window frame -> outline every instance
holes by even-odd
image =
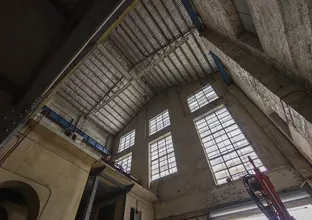
[[[130,131],[121,137],[120,136],[118,148],[118,153],[120,153],[125,150],[135,145],[135,140],[136,130],[134,129]],[[129,135],[129,146],[126,145],[127,139]],[[133,136],[133,144],[132,141],[132,136],[131,138],[132,133],[134,133]],[[124,146],[122,150],[121,148],[121,145],[123,145]],[[125,142],[122,144],[123,140]]]
[[[176,158],[173,143],[172,136],[171,132],[169,132],[165,134],[148,143],[149,159],[149,178],[150,182],[154,182],[172,175],[178,172]],[[159,151],[159,147],[157,146],[155,151],[157,151],[157,153],[158,157],[157,157],[154,159],[152,159],[153,155],[152,154],[152,145],[164,139],[166,144],[166,138],[167,138],[170,137],[172,146],[172,152],[171,150],[168,154],[167,151],[167,146],[165,143],[165,149],[166,153],[163,155],[159,156],[159,153],[163,151]],[[164,170],[170,172],[166,175],[162,176],[160,176],[161,171],[160,170],[160,163],[164,161],[160,161],[160,158],[164,158],[165,157],[167,159],[163,160],[167,162],[163,165],[167,165],[168,167],[168,169]],[[159,177],[155,179],[153,179],[153,175],[152,171],[158,169],[158,173]],[[169,164],[173,162],[168,160],[172,158],[174,158],[174,160],[175,166],[169,168]],[[153,169],[152,164],[153,161],[158,161],[158,163],[157,168]],[[173,156],[169,158],[168,157],[169,154],[173,154]],[[175,167],[175,171],[173,172],[170,171],[170,169],[174,169]]]
[[[187,97],[186,100],[188,108],[188,110],[192,113],[214,101],[218,99],[219,99],[219,97],[213,88],[209,83]],[[208,87],[208,89],[211,89],[213,93],[212,95],[208,96],[209,95],[211,91],[207,94],[205,92],[206,87]],[[196,97],[199,93],[203,93],[204,95],[198,98]],[[193,105],[198,107],[193,108],[191,107]],[[204,101],[203,104],[199,104],[203,101]],[[195,99],[192,101],[190,101],[190,99]],[[215,96],[210,99],[211,96]],[[202,99],[204,100],[201,100]]]
[[[240,128],[234,118],[227,109],[225,105],[220,105],[215,108],[200,116],[194,119],[194,125],[197,132],[199,138],[211,172],[213,176],[216,185],[221,185],[227,182],[223,182],[219,183],[218,181],[225,180],[230,177],[232,181],[238,180],[241,178],[240,174],[243,173],[247,174],[248,172],[253,173],[252,168],[247,169],[245,166],[252,167],[248,160],[244,161],[243,157],[247,157],[247,155],[253,154],[257,157],[253,159],[259,161],[261,165],[260,167],[262,171],[266,171],[267,169],[262,162],[250,142]],[[221,124],[221,120],[217,117],[215,113],[223,109],[225,109],[229,116],[229,120],[224,122],[234,121],[233,123],[224,127],[222,122]],[[215,114],[214,117],[216,117],[219,124],[222,127],[216,131],[212,132],[206,119],[210,115]],[[231,174],[230,169],[240,166],[241,164],[245,171],[236,173],[237,174]],[[229,175],[224,178],[217,178],[215,174],[223,171],[226,171]],[[203,119],[206,121],[201,123],[206,124],[205,126],[198,128],[198,125],[195,123]],[[252,148],[250,152],[239,154],[238,151],[248,148]],[[225,160],[223,156],[228,156],[233,153],[236,153],[236,157]],[[234,142],[230,139],[241,135],[242,136],[241,140]],[[220,142],[216,142],[215,138],[221,138],[224,135],[227,137]],[[229,141],[229,144],[222,147],[217,146],[225,141]],[[200,129],[204,128],[206,125],[208,128],[206,132],[200,133]],[[212,165],[211,161],[219,158],[219,163]],[[229,133],[234,131],[238,131],[238,134],[234,136],[230,136]],[[225,167],[219,170],[214,169],[217,165],[221,165]],[[235,148],[235,145],[241,142],[245,143],[242,146]],[[212,141],[215,143],[208,147],[206,147],[205,144]],[[213,135],[221,131],[225,133],[215,137]],[[219,151],[216,156],[209,157],[209,154],[213,153]],[[207,132],[210,131],[211,133],[203,137],[200,135]],[[216,148],[211,152],[207,152],[207,148]],[[224,130],[231,127],[237,127],[232,130],[228,131]],[[203,139],[207,138],[212,137],[211,139],[204,143]],[[227,161],[228,163],[233,162],[232,166],[227,166]],[[236,158],[241,162],[235,163]],[[237,178],[233,178],[231,177],[237,175]],[[226,118],[227,116],[224,117],[220,119]],[[224,113],[223,111],[220,115]],[[228,147],[233,147],[229,149]]]
[[[149,136],[151,136],[162,130],[171,125],[169,110],[167,109],[165,109],[165,110],[155,116],[150,119],[149,118],[148,126]],[[159,117],[161,117],[160,122],[163,126],[163,127],[158,130],[157,129],[157,121]],[[152,134],[151,131],[152,129],[150,128],[154,125],[151,125],[151,124],[153,120],[157,120],[155,122],[156,129]],[[167,118],[167,117],[162,116],[167,112],[168,114],[168,119],[169,123],[166,125],[165,126],[165,122]]]
[[[123,168],[124,172],[125,172],[129,174],[131,173],[132,159],[132,152],[129,153],[121,157],[117,158],[114,162],[116,164],[117,164]],[[127,168],[130,170],[128,171],[124,168],[122,164],[118,164],[119,161],[121,161],[125,160],[126,158],[127,160]],[[129,159],[128,161],[129,156],[130,158],[130,160]],[[129,161],[130,161],[130,163],[129,165]]]

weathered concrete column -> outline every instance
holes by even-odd
[[[233,4],[231,0],[194,0],[193,2],[196,9],[200,15],[203,20],[204,24],[207,25],[214,30],[233,38],[237,38],[242,31],[242,27],[238,16],[236,12]]]
[[[249,7],[257,33],[265,54],[290,71],[285,72],[286,75],[300,85],[312,92],[312,30],[311,21],[312,15],[311,10],[312,2],[308,0],[294,0],[290,1],[270,0],[248,0]]]
[[[268,116],[274,111],[288,124],[290,131],[292,141],[296,146],[311,163],[312,159],[312,116],[311,112],[312,104],[312,97],[273,69],[272,65],[248,53],[224,37],[214,32],[210,31],[203,34],[202,39],[207,49],[213,51],[224,63],[235,82],[256,105]]]

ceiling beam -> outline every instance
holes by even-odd
[[[130,80],[129,80],[121,87],[113,91],[115,86],[106,94],[103,98],[87,115],[88,116],[98,111],[112,100],[121,93],[123,92],[132,85],[132,83],[143,77],[152,69],[172,53],[178,48],[180,48],[183,44],[187,42],[192,33],[196,31],[196,30],[197,29],[193,28],[191,30],[184,34],[180,37],[169,43],[163,47],[157,50],[150,56],[143,61],[133,67],[130,71],[131,72],[137,72],[134,77]]]
[[[85,114],[85,116],[86,118],[90,116],[92,114],[97,111],[98,107],[99,106],[106,102],[106,101],[109,97],[110,94],[115,92],[114,91],[114,90],[118,90],[122,85],[124,80],[125,80],[125,78],[121,78],[115,85],[108,90],[108,91],[103,97],[90,111]]]

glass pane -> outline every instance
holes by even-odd
[[[168,110],[166,110],[153,118],[149,120],[149,134],[151,135],[157,132],[170,125],[169,113]]]
[[[135,139],[135,130],[132,130],[132,131],[121,137],[120,140],[118,151],[119,152],[120,152],[134,145]]]
[[[217,99],[218,97],[210,85],[207,85],[200,90],[198,91],[194,94],[187,98],[187,100],[189,107],[190,111],[192,112],[200,108]]]
[[[115,163],[121,166],[124,172],[129,173],[130,173],[131,169],[132,154],[128,154],[130,155],[127,155],[123,157],[116,160]]]
[[[265,168],[245,137],[225,107],[223,107],[204,117],[196,121],[195,120],[195,125],[202,142],[202,144],[212,171],[218,184],[226,183],[226,179],[229,178],[233,180],[237,179],[243,176],[248,172],[252,172],[253,168],[248,160],[248,155],[252,158],[259,169],[265,170]],[[202,97],[202,94],[197,97]],[[196,100],[196,95],[194,99]]]
[[[175,156],[174,155],[174,149],[173,147],[171,135],[167,135],[167,136],[153,143],[149,144],[150,150],[150,157],[151,165],[150,169],[151,179],[152,181],[157,179],[171,174],[177,172]]]

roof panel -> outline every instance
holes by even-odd
[[[127,46],[122,49],[130,52],[128,53],[131,53],[133,57],[135,62],[133,63],[136,63],[144,59],[144,58],[148,52],[147,51],[144,44],[140,41],[141,39],[136,36],[133,30],[129,27],[128,23],[124,22],[115,31],[119,38],[121,38],[124,43]]]
[[[166,78],[167,77],[169,79],[172,85],[177,86],[179,84],[177,79],[177,75],[176,77],[172,72],[170,68],[169,69],[166,63],[165,64],[165,59],[163,59],[158,65],[159,69],[162,71]]]
[[[135,86],[135,87],[140,93],[141,94],[144,96],[147,95],[145,96],[150,96],[150,97],[154,95],[154,94],[152,90],[147,84],[147,83],[142,80],[143,79],[138,79],[137,81],[132,84]]]
[[[88,78],[93,84],[97,85],[98,88],[105,92],[106,92],[110,89],[109,88],[101,79],[98,75],[99,74],[98,71],[92,71],[87,65],[83,64],[79,66],[80,71],[84,74],[84,76]]]
[[[134,107],[133,109],[133,106],[131,106],[131,103],[124,102],[126,101],[120,97],[122,96],[117,96],[114,100],[116,104],[120,106],[125,113],[126,114],[131,118],[136,112]]]
[[[179,56],[174,52],[175,53],[173,53],[168,56],[170,60],[173,64],[179,71],[181,75],[182,75],[184,80],[189,82],[193,79],[192,78],[188,70],[185,66],[183,62]]]
[[[93,96],[97,98],[102,96],[103,95],[103,91],[101,90],[95,85],[90,81],[88,81],[88,79],[81,74],[77,73],[79,74],[73,74],[72,77],[73,78],[78,81],[82,83],[83,83],[83,85],[87,88],[88,92],[93,94]]]
[[[129,96],[129,94],[125,91],[122,93],[121,93],[118,97],[126,103],[129,108],[130,108],[134,111],[137,112],[139,109],[139,104],[131,99]]]
[[[80,106],[79,109],[84,109],[82,110],[85,114],[86,111],[87,113],[90,108],[90,104],[82,97],[77,93],[75,93],[75,91],[70,87],[68,86],[64,88],[61,88],[60,93],[64,95],[69,100],[71,104],[74,103]]]
[[[109,126],[96,115],[91,115],[90,117],[93,121],[97,123],[101,126],[109,133],[113,135],[115,135],[117,133],[116,130],[113,129]]]
[[[62,89],[60,90],[55,94],[58,95],[72,105],[81,112],[84,113],[87,111],[89,111],[80,103],[79,103],[71,98],[71,96]]]
[[[101,44],[99,45],[103,45],[107,50],[117,61],[125,70],[127,70],[131,69],[132,65],[125,56],[112,42],[113,41],[107,40]]]
[[[119,126],[124,127],[126,125],[127,121],[124,117],[123,119],[123,117],[118,110],[118,109],[117,105],[112,105],[112,102],[109,103],[109,104],[104,107],[105,111],[109,113],[107,116],[108,117],[116,124],[121,125]]]
[[[155,48],[155,39],[151,38],[149,31],[143,23],[139,18],[141,18],[134,12],[136,11],[131,11],[128,16],[125,18],[124,23],[128,25],[128,30],[131,30],[132,34],[133,33],[137,40],[140,44],[140,46],[144,48],[144,53],[146,56],[151,53],[152,53]]]
[[[171,19],[175,22],[173,22],[175,28],[179,31],[179,34],[184,33],[186,33],[189,29],[189,25],[186,23],[185,22],[183,17],[177,6],[179,4],[177,1],[173,0],[168,0],[162,1],[163,0],[159,1],[164,3],[162,4],[166,6],[166,11]],[[178,2],[182,3],[181,1]]]
[[[165,4],[164,4],[162,0],[157,1],[153,0],[156,11],[158,11],[161,16],[161,21],[169,32],[171,36],[173,39],[177,38],[181,35],[180,30],[175,22],[174,18],[173,20],[173,15],[171,14],[170,13],[169,9],[165,7],[167,5]]]
[[[89,58],[85,60],[85,64],[86,70],[91,72],[92,73],[93,73],[94,78],[96,81],[97,82],[101,82],[103,85],[102,89],[106,88],[110,88],[114,85],[112,81],[111,80],[112,75],[116,75],[115,70],[112,68],[110,68],[111,74],[108,72],[105,73],[104,71],[97,66],[91,61],[92,56],[89,57]],[[108,64],[109,62],[105,63]]]
[[[92,88],[88,84],[83,82],[84,81],[80,81],[77,77],[73,76],[68,78],[70,79],[68,80],[69,84],[73,84],[75,86],[79,87],[79,90],[81,90],[89,97],[93,100],[97,101],[100,97]]]
[[[93,67],[94,68],[98,70],[99,70],[100,74],[99,75],[105,84],[109,87],[113,86],[116,81],[121,77],[121,74],[117,71],[112,70],[114,69],[109,69],[108,65],[107,67],[108,62],[109,61],[102,56],[100,60],[96,57],[96,54],[94,54],[95,56],[91,55],[88,57],[91,59],[89,59]]]
[[[118,122],[112,118],[111,114],[106,110],[107,109],[102,108],[97,112],[95,113],[103,122],[113,129],[118,131],[118,130],[123,128],[122,124],[119,123],[121,122]]]
[[[135,53],[131,48],[127,42],[123,40],[123,38],[116,32],[118,31],[114,31],[109,35],[108,40],[122,52],[127,59],[129,63],[133,64],[132,65],[138,62],[142,59],[145,57],[141,54]],[[142,57],[142,58],[140,57],[141,55]]]
[[[205,48],[181,0],[141,0],[136,6],[125,18],[109,35],[104,41],[96,44],[90,53],[85,56],[73,75],[64,82],[58,94],[82,112],[85,116],[93,119],[106,130],[114,135],[121,130],[146,103],[159,92],[174,86],[178,86],[204,76],[212,72],[216,69],[211,57]]]
[[[121,58],[116,51],[109,50],[106,48],[107,44],[104,45],[100,44],[99,47],[100,50],[106,58],[106,63],[105,63],[109,71],[105,72],[111,74],[107,76],[117,80],[123,76],[127,78],[128,79],[132,78],[131,77],[129,73],[122,64],[123,64],[123,60],[122,62]]]
[[[99,84],[92,82],[94,81],[89,78],[91,77],[88,77],[79,69],[78,68],[74,74],[75,77],[81,79],[79,80],[83,81],[95,90],[98,95],[101,96],[106,93],[107,89],[105,90],[99,86]]]
[[[176,80],[178,84],[182,84],[181,85],[185,83],[184,75],[181,73],[179,68],[177,68],[176,63],[172,62],[172,60],[170,56],[166,57],[163,61],[163,62],[167,68],[168,68],[170,73],[172,73],[172,76],[173,74],[175,80]]]
[[[141,19],[139,20],[144,21],[146,27],[149,28],[149,33],[150,31],[151,36],[155,42],[158,47],[161,45],[165,45],[167,41],[166,36],[162,31],[161,27],[156,23],[154,18],[151,16],[150,12],[143,2],[139,2],[135,10],[136,10],[137,16]]]
[[[163,33],[161,34],[168,40],[172,40],[175,38],[174,36],[166,24],[165,19],[162,15],[160,11],[161,11],[154,2],[156,1],[144,0],[142,0],[142,5],[145,10],[154,21],[155,25],[156,25],[159,27],[159,31]]]
[[[90,117],[94,119],[95,123],[96,122],[100,121],[99,122],[104,125],[103,127],[105,128],[106,126],[106,130],[110,132],[110,134],[114,135],[114,133],[115,135],[120,128],[116,127],[105,115],[103,118],[103,114],[99,113],[101,112],[96,112],[96,113],[90,116]]]

